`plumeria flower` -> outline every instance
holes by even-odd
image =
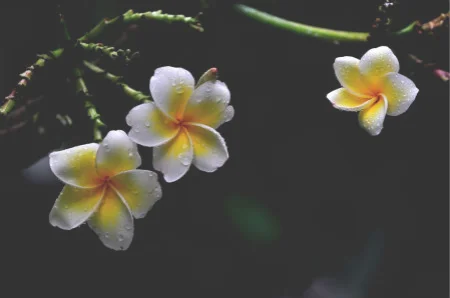
[[[411,80],[404,76],[398,73],[399,69],[399,63],[397,58],[391,50],[385,46],[381,46],[370,50],[362,56],[361,60],[348,56],[336,58],[334,66],[336,76],[342,87],[329,93],[327,97],[335,108],[346,111],[359,111],[359,123],[368,133],[374,136],[381,132],[386,114],[392,116],[396,116],[405,112],[414,101],[419,90]]]
[[[217,80],[217,69],[213,68],[206,72],[200,79],[194,90],[194,79],[190,72],[184,69],[166,66],[156,69],[150,80],[150,91],[154,101],[136,106],[129,113],[126,118],[127,124],[132,127],[128,136],[135,142],[143,146],[154,147],[153,154],[153,165],[155,169],[162,172],[166,181],[171,182],[178,180],[186,173],[192,164],[202,171],[212,172],[222,166],[229,157],[227,147],[223,138],[215,129],[223,123],[231,120],[234,115],[234,108],[228,105],[230,101],[230,93],[225,83]]]
[[[87,221],[89,225],[98,235],[105,246],[115,250],[126,250],[131,243],[134,231],[133,218],[143,218],[162,195],[161,188],[155,173],[150,171],[135,169],[141,165],[141,158],[137,150],[136,144],[131,141],[125,132],[120,131],[110,131],[100,144],[93,143],[74,147],[69,149],[51,153],[49,157],[51,170],[60,180],[66,184],[56,201],[49,217],[51,224],[65,230],[69,230],[79,226]]]

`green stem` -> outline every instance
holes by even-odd
[[[348,42],[366,42],[370,33],[344,31],[322,28],[299,23],[287,20],[258,10],[241,4],[237,4],[233,7],[239,12],[247,16],[260,22],[305,36],[331,41]]]
[[[50,52],[49,54],[39,55],[39,59],[32,65],[28,67],[26,71],[20,74],[21,80],[17,83],[15,87],[10,94],[5,99],[3,103],[0,108],[0,114],[6,115],[12,110],[14,106],[16,101],[19,97],[23,97],[23,94],[26,88],[32,80],[37,72],[48,64],[48,62],[57,59],[63,55],[64,49],[60,48]]]
[[[101,121],[100,115],[97,111],[95,106],[90,99],[92,97],[89,93],[88,89],[84,80],[82,71],[76,66],[73,71],[75,79],[75,88],[76,94],[80,96],[84,101],[84,105],[87,111],[88,116],[93,122],[93,133],[94,141],[99,141],[103,140],[101,128],[107,126]]]
[[[125,95],[134,100],[140,102],[145,102],[150,100],[152,97],[132,88],[126,84],[122,81],[122,77],[117,76],[108,72],[101,68],[87,61],[83,61],[83,65],[89,70],[95,74],[102,76],[105,79],[109,81],[114,84],[123,91]]]
[[[134,13],[131,9],[122,15],[116,17],[110,20],[104,19],[98,23],[95,27],[83,36],[78,39],[81,42],[87,43],[97,40],[108,31],[120,29],[132,24],[140,24],[144,22],[152,20],[163,21],[169,23],[179,22],[180,23],[184,23],[201,32],[204,30],[196,17],[187,17],[183,15],[176,15],[164,14],[160,11],[140,13]],[[23,97],[23,91],[28,84],[36,69],[44,67],[47,61],[56,59],[60,57],[64,51],[63,47],[50,52],[52,55],[44,55],[25,71],[21,76],[23,77],[9,95],[5,99],[0,108],[0,114],[6,115],[12,110],[19,96]],[[70,39],[69,33],[63,18],[62,17],[61,22],[63,26],[64,35],[66,40]],[[134,93],[130,90],[125,90],[134,98],[143,98],[149,96],[141,96],[136,93]]]
[[[127,26],[133,24],[140,24],[146,21],[152,20],[163,21],[169,23],[178,22],[187,24],[191,27],[201,32],[204,30],[196,17],[187,17],[183,15],[175,15],[165,14],[160,11],[140,13],[136,13],[130,10],[121,15],[116,17],[112,19],[104,19],[100,22],[89,32],[79,39],[82,42],[89,42],[93,41],[98,40],[100,36],[106,33],[106,31],[111,31],[119,29]]]
[[[132,53],[131,50],[116,49],[113,47],[104,46],[104,45],[96,43],[88,43],[80,42],[76,45],[82,49],[85,53],[97,55],[109,57],[111,60],[115,60],[118,58],[122,58],[127,64],[134,58],[139,55],[139,52]]]
[[[240,13],[258,21],[278,28],[296,33],[300,35],[306,36],[333,42],[351,42],[355,43],[362,42],[367,42],[370,35],[368,32],[359,32],[335,30],[308,25],[287,20],[258,10],[241,4],[237,4],[233,7]],[[392,35],[397,36],[413,33],[419,24],[415,21],[399,31],[392,33]]]
[[[417,29],[418,25],[419,27],[420,25],[418,21],[414,21],[406,27],[396,32],[392,33],[394,35],[398,36],[412,33],[413,32]]]

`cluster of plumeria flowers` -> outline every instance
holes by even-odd
[[[217,79],[217,69],[211,68],[201,77],[196,85],[192,74],[185,69],[166,66],[156,69],[150,80],[150,92],[154,101],[138,105],[131,110],[125,118],[131,129],[127,135],[124,131],[110,131],[100,144],[92,143],[50,153],[50,166],[53,172],[65,185],[50,213],[50,223],[62,229],[70,230],[86,222],[99,236],[104,245],[115,250],[125,250],[130,246],[134,231],[133,218],[143,218],[163,194],[155,172],[137,169],[142,163],[136,144],[153,148],[153,167],[163,174],[166,182],[173,182],[184,176],[192,165],[205,172],[213,172],[226,163],[229,156],[227,147],[223,138],[215,129],[234,118],[234,109],[230,104],[230,91],[225,84]],[[343,87],[329,93],[327,97],[337,109],[349,111],[359,111],[359,124],[371,135],[379,135],[386,115],[396,116],[405,112],[415,99],[418,90],[412,81],[399,73],[399,61],[387,46],[370,49],[360,60],[352,57],[338,57],[334,64],[335,75]]]
[[[229,157],[227,147],[223,138],[215,129],[234,117],[234,108],[229,106],[230,93],[226,85],[217,79],[217,70],[213,67],[202,76],[196,86],[192,76],[186,69],[171,67],[162,67],[157,69],[150,81],[150,91],[154,101],[136,106],[127,115],[126,120],[131,129],[128,135],[122,130],[110,131],[100,144],[93,143],[51,153],[49,157],[51,170],[65,185],[50,213],[50,223],[62,229],[70,230],[86,222],[97,234],[106,247],[116,250],[127,250],[132,241],[134,232],[133,219],[143,218],[157,201],[162,197],[162,189],[155,172],[137,169],[142,163],[136,144],[154,148],[153,153],[153,164],[155,169],[163,172],[166,182],[173,182],[184,176],[192,164],[202,171],[213,172],[223,165]]]

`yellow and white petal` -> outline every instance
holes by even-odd
[[[153,149],[153,165],[156,170],[161,171],[164,175],[164,179],[168,182],[174,182],[184,176],[190,167],[193,159],[193,149],[191,140],[185,128],[183,128],[176,137],[167,143]]]
[[[118,130],[114,131],[110,131],[103,140],[99,147],[96,158],[96,165],[98,174],[102,177],[106,176],[111,177],[121,172],[137,168],[141,165],[141,158],[137,150],[137,146],[127,135],[124,131]]]
[[[220,81],[208,81],[196,88],[193,93],[187,104],[183,119],[184,122],[192,122],[204,124],[213,127],[217,127],[221,121],[223,112],[224,112],[230,101],[230,92],[226,84]]]
[[[360,71],[359,66],[360,61],[353,57],[347,56],[336,58],[333,65],[336,76],[341,85],[345,88],[350,92],[357,96],[365,98],[369,98],[373,97],[372,93],[370,89]]]
[[[132,109],[126,117],[126,123],[132,127],[128,135],[132,141],[138,144],[149,147],[158,146],[167,142],[177,135],[179,127],[173,120],[165,115],[153,102],[149,102],[137,106]]]
[[[387,114],[391,116],[396,116],[401,114],[405,112],[410,106],[414,101],[419,91],[419,90],[412,81],[408,78],[400,74],[396,73],[390,73],[381,79],[381,85],[382,93],[387,97],[388,105]]]
[[[346,111],[359,111],[365,108],[373,103],[373,99],[362,98],[355,95],[349,92],[344,88],[339,88],[327,94],[326,96],[335,108]]]
[[[103,196],[105,187],[101,186],[89,189],[85,189],[77,188],[66,184],[56,201],[50,213],[49,218],[50,224],[65,230],[69,230],[79,226],[80,225],[90,218],[97,208]]]
[[[381,131],[383,127],[383,123],[386,115],[387,107],[388,103],[385,97],[381,95],[375,103],[369,107],[359,113],[359,122],[362,127],[370,134],[374,136],[378,135]]]
[[[88,221],[89,225],[99,237],[103,244],[109,248],[116,250],[126,250],[130,245],[132,241],[134,231],[133,218],[128,208],[119,196],[111,187],[107,187],[104,195],[96,211]]]
[[[145,170],[130,170],[119,174],[111,179],[111,183],[117,192],[127,204],[131,212],[135,218],[143,218],[152,207],[162,196],[162,190],[157,178],[157,174],[151,171]]]
[[[95,163],[96,155],[99,145],[95,143],[83,145],[70,148],[65,150],[53,152],[49,154],[49,162],[51,170],[56,176],[59,179],[63,182],[70,185],[83,188],[90,188],[98,186],[102,183],[97,174]]]
[[[188,100],[193,92],[195,81],[190,72],[182,68],[181,68],[167,66],[156,69],[154,74],[150,80],[150,92],[157,106],[167,115],[174,119],[181,120],[185,108]]]
[[[225,141],[217,131],[205,125],[196,123],[189,123],[188,130],[194,149],[194,157],[193,164],[200,170],[207,172],[214,172],[225,163],[229,156]]]
[[[395,73],[399,71],[399,62],[397,58],[394,54],[391,49],[385,46],[381,46],[376,48],[371,49],[364,54],[361,59],[359,67],[362,74],[367,77],[379,77],[391,72],[395,72]]]

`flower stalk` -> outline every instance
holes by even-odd
[[[84,100],[84,107],[86,108],[88,116],[93,122],[93,135],[94,141],[102,141],[103,137],[101,129],[106,126],[101,119],[99,114],[96,109],[95,105],[91,102],[92,95],[90,95],[84,79],[82,71],[78,68],[75,68],[73,72],[74,72],[75,82],[75,90],[77,95]]]
[[[150,96],[132,88],[130,86],[123,82],[123,77],[117,76],[111,73],[110,73],[96,65],[92,63],[87,61],[83,61],[84,67],[93,73],[98,75],[117,86],[125,95],[133,100],[140,102],[145,102],[150,100],[151,98]]]
[[[203,28],[196,17],[190,17],[182,15],[174,15],[162,13],[162,11],[139,13],[135,13],[132,9],[123,14],[112,19],[104,19],[97,24],[93,29],[78,39],[79,42],[86,43],[90,43],[98,40],[109,32],[121,30],[125,28],[129,25],[135,24],[140,25],[152,20],[161,21],[168,23],[183,23],[196,30],[202,32]],[[25,71],[21,76],[22,78],[12,91],[4,100],[0,107],[0,114],[6,115],[12,110],[19,99],[24,97],[25,90],[37,70],[46,67],[49,61],[59,59],[62,55],[64,51],[63,47],[51,51],[45,55],[40,55],[38,60]],[[65,43],[68,44],[70,40],[70,36],[66,26],[62,15],[60,13],[61,23],[63,26],[63,34],[65,39]],[[136,98],[140,97],[135,94],[132,96]],[[134,93],[130,89],[127,93]],[[118,50],[116,54],[120,55]],[[112,49],[109,55],[113,52]],[[110,51],[108,48],[106,52]]]
[[[359,32],[336,30],[318,27],[291,21],[267,13],[242,4],[237,4],[233,7],[240,13],[255,20],[265,24],[285,30],[304,36],[320,39],[332,42],[345,42],[354,43],[369,42],[370,32]],[[433,20],[422,25],[417,21],[412,22],[404,28],[395,32],[389,33],[393,36],[403,36],[422,31],[430,31],[438,27],[442,26],[449,17],[449,13],[446,13]]]
[[[92,56],[93,55],[103,57],[107,57],[113,61],[121,59],[127,64],[133,59],[137,58],[139,56],[139,52],[133,52],[129,49],[124,50],[122,49],[117,49],[113,47],[106,46],[100,43],[90,43],[78,42],[76,46],[81,49],[87,54]]]

